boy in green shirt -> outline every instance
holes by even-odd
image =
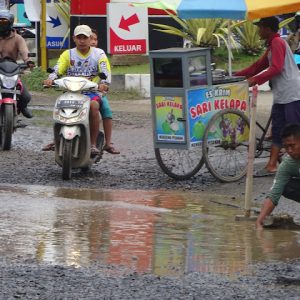
[[[288,156],[285,157],[279,167],[272,185],[271,189],[266,198],[256,223],[257,228],[260,229],[263,227],[263,222],[266,217],[272,212],[278,203],[281,195],[285,196],[293,200],[300,201],[300,124],[299,123],[295,124],[290,124],[285,127],[282,132],[282,142]]]

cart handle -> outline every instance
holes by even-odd
[[[179,117],[178,119],[177,117],[177,121],[180,122],[186,122],[186,119],[184,118]]]

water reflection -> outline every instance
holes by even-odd
[[[160,275],[180,275],[186,272],[211,272],[222,273],[247,272],[249,264],[253,262],[299,258],[299,231],[271,230],[257,232],[251,222],[234,222],[234,216],[239,212],[235,208],[216,204],[209,200],[216,200],[219,196],[184,192],[150,191],[111,191],[54,189],[43,187],[32,187],[25,190],[21,188],[16,189],[0,188],[0,238],[1,246],[0,255],[13,258],[18,256],[29,257],[34,254],[37,261],[78,266],[87,266],[95,261],[107,264],[120,265],[139,272],[150,272]]]

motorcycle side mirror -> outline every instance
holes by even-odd
[[[100,79],[104,80],[108,78],[107,77],[105,73],[102,72],[100,73],[99,74]]]

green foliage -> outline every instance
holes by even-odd
[[[47,79],[49,74],[41,70],[41,68],[34,68],[33,72],[27,73],[22,75],[22,81],[29,91],[30,92],[41,92],[45,93],[49,95],[53,95],[53,97],[56,97],[62,93],[62,92],[53,88],[44,89],[43,84],[43,80]],[[110,101],[122,99],[132,100],[136,100],[141,98],[139,90],[133,89],[132,90],[120,91],[111,90],[109,93],[109,97]],[[135,66],[132,66],[131,71],[136,72]],[[128,73],[133,73],[128,69]],[[149,65],[148,67],[148,73],[149,71]],[[142,71],[146,74],[147,72]]]
[[[43,91],[42,81],[48,77],[48,73],[44,72],[39,68],[35,68],[31,73],[22,75],[22,79],[30,91]],[[116,75],[117,74],[148,74],[150,71],[149,64],[140,64],[142,65],[120,66],[112,66],[112,74]],[[252,64],[259,57],[250,55],[241,51],[233,50],[234,58],[233,63],[232,61],[233,70],[239,70]],[[216,49],[212,53],[212,61],[216,63],[216,67],[223,69],[228,69],[228,52],[225,47],[221,47]],[[131,91],[129,97],[135,98],[136,91]],[[57,59],[50,60],[50,64],[55,65]],[[115,93],[114,91],[110,91],[110,95]],[[262,54],[262,49],[261,52],[256,54],[258,55]],[[118,97],[116,94],[116,98]]]
[[[175,15],[171,14],[167,11],[167,12],[178,24],[181,28],[179,29],[173,26],[166,25],[162,24],[152,23],[153,27],[154,26],[158,28],[153,30],[155,30],[170,34],[176,35],[181,37],[185,40],[190,42],[194,46],[207,47],[216,48],[225,45],[228,49],[228,24],[229,20],[217,19],[194,19],[184,20],[179,18]],[[236,48],[236,43],[232,36],[230,40],[231,47]]]
[[[233,50],[233,53],[234,59],[232,62],[232,70],[235,71],[240,70],[254,63],[263,52],[263,51],[256,56],[247,54],[245,52],[241,51]],[[216,64],[216,68],[218,68],[228,70],[228,51],[223,47],[220,48],[217,48],[212,54],[212,61]]]
[[[294,31],[298,29],[295,26],[295,16],[292,17],[288,18],[280,22],[279,26],[280,28],[285,27],[289,30],[292,31]]]
[[[112,90],[112,88],[109,92],[108,96],[110,101],[121,100],[119,99],[133,100],[137,100],[141,99],[141,96],[140,91],[139,91],[135,89],[125,90],[119,91],[121,90]]]
[[[234,23],[233,27],[233,31],[236,35],[243,52],[250,55],[256,55],[258,54],[262,51],[263,47],[263,43],[260,39],[258,28],[258,27],[251,22],[249,21],[241,21],[243,22],[238,22]]]
[[[22,81],[26,86],[29,91],[43,91],[43,80],[48,78],[48,74],[46,72],[42,71],[40,67],[36,68],[34,68],[32,72],[23,74],[22,77]]]
[[[126,73],[133,74],[145,74],[150,73],[150,68],[149,63],[145,64],[136,65],[122,66],[112,66],[111,70],[113,75],[118,74],[128,74]]]
[[[241,21],[239,22],[234,22],[232,26],[232,30],[234,33],[239,44],[240,44],[242,51],[243,52],[247,54],[255,56],[261,53],[261,52],[264,47],[264,42],[260,39],[258,27],[251,22],[249,21]],[[280,28],[285,27],[289,28],[291,23],[294,21],[294,17],[290,17],[290,18],[284,20],[280,22],[279,26]]]

